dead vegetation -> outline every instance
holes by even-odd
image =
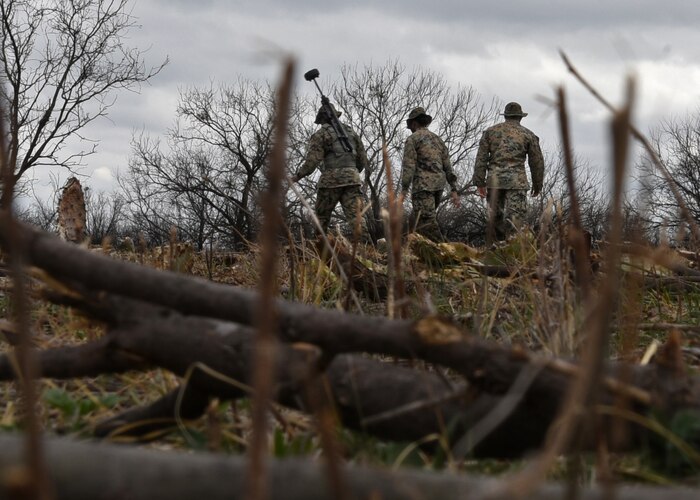
[[[0,226],[0,237],[11,279],[4,278],[2,333],[9,344],[0,360],[3,397],[1,423],[6,430],[23,429],[31,459],[22,473],[2,485],[37,497],[90,498],[130,495],[135,498],[189,498],[198,493],[217,499],[245,492],[252,498],[450,498],[469,492],[476,499],[536,494],[544,498],[566,496],[583,486],[583,497],[598,497],[618,487],[620,497],[691,496],[689,490],[627,490],[620,482],[628,478],[664,484],[692,480],[700,467],[700,379],[695,375],[698,273],[694,254],[622,241],[619,218],[632,97],[614,118],[616,188],[610,236],[591,253],[577,218],[565,227],[545,217],[537,234],[525,231],[503,245],[478,250],[463,244],[434,244],[418,236],[398,237],[399,206],[391,198],[385,224],[391,232],[386,249],[358,246],[337,235],[322,242],[280,242],[278,212],[284,168],[285,105],[292,69],[289,65],[279,94],[276,145],[270,156],[269,189],[262,241],[243,252],[232,254],[197,253],[171,236],[171,244],[156,250],[139,245],[117,253],[107,246],[90,251],[16,222],[6,201]],[[42,434],[68,434],[73,440],[92,436],[162,449],[181,448],[246,454],[246,461],[220,464],[231,474],[221,477],[217,469],[188,476],[182,470],[207,470],[199,462],[218,458],[174,455],[167,464],[151,452],[127,451],[143,468],[133,486],[119,485],[108,465],[121,460],[122,449],[41,439]],[[404,472],[351,467],[347,464],[414,466],[451,473],[408,479]],[[84,489],[75,493],[81,470],[60,465],[62,457],[93,456],[93,463],[84,466]],[[20,444],[7,437],[3,465],[18,463]],[[509,473],[494,481],[452,475],[495,470]],[[152,482],[159,472],[171,478],[168,488],[154,488]],[[558,94],[563,136],[566,129],[565,97]],[[270,457],[306,456],[305,462],[271,461]],[[547,486],[547,479],[567,479],[563,486]],[[11,199],[11,184],[6,176],[4,200]]]

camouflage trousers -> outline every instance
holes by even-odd
[[[442,191],[421,191],[412,193],[412,199],[413,213],[411,219],[411,228],[415,228],[416,232],[436,242],[443,242],[444,238],[440,230],[437,220],[436,212],[442,196]]]
[[[342,207],[346,222],[352,230],[352,234],[354,234],[358,212],[364,208],[364,200],[359,185],[351,185],[342,187],[330,188],[318,188],[316,202],[315,210],[324,232],[328,231],[332,214],[339,201]],[[361,240],[365,241],[369,241],[369,235],[365,218],[363,215],[360,219]]]
[[[489,217],[487,235],[487,242],[492,242],[495,240],[504,240],[518,229],[525,219],[527,214],[527,189],[502,189],[488,188]]]

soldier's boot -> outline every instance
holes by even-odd
[[[416,228],[416,232],[424,236],[437,243],[444,242],[445,239],[440,230],[436,222],[430,221],[420,221],[420,219]]]

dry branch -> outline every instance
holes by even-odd
[[[371,317],[324,309],[277,299],[275,303],[279,316],[279,338],[289,343],[302,342],[318,346],[327,358],[340,353],[363,352],[419,359],[451,368],[463,376],[476,387],[486,392],[500,394],[507,392],[522,369],[535,360],[532,354],[520,349],[510,349],[476,338],[443,318],[429,317],[418,321],[392,320],[382,317]],[[89,290],[91,295],[99,291],[105,291],[167,307],[187,315],[196,315],[251,325],[257,302],[257,294],[247,289],[213,283],[202,279],[170,272],[164,272],[109,258],[63,242],[52,236],[20,225],[18,244],[29,261],[51,275],[54,279]],[[695,379],[686,379],[687,391],[669,390],[663,386],[665,377],[656,367],[633,369],[636,378],[630,382],[654,394],[653,404],[664,407],[697,406],[696,383]],[[552,411],[556,411],[567,389],[571,373],[562,373],[557,363],[549,363],[532,384],[530,395],[548,404]]]
[[[195,498],[218,500],[241,498],[246,488],[244,458],[205,453],[165,452],[104,444],[80,443],[65,439],[52,439],[45,442],[50,478],[55,483],[58,500],[85,500],[123,498],[134,500],[189,500]],[[356,466],[343,466],[342,471],[347,480],[348,497],[354,499],[380,498],[384,500],[413,499],[472,499],[511,500],[511,496],[493,496],[498,479],[414,470],[398,471]],[[323,500],[332,498],[325,470],[319,463],[301,459],[270,461],[267,485],[271,500]],[[614,490],[615,498],[622,500],[689,500],[697,498],[697,491],[686,488],[661,488],[645,486],[624,486]],[[20,440],[14,436],[2,435],[0,439],[0,470],[7,472],[21,461],[22,448]],[[557,500],[566,497],[566,486],[552,483],[543,485],[530,497],[542,500]],[[596,500],[610,497],[608,488],[585,488],[578,497],[583,500]],[[12,498],[6,493],[7,479],[7,475],[0,494],[0,500]]]
[[[286,342],[306,342],[320,347],[327,356],[348,352],[365,352],[411,358],[419,358],[452,368],[487,392],[505,393],[524,365],[530,363],[530,356],[524,351],[512,351],[472,336],[447,321],[432,317],[417,322],[357,315],[279,300],[275,303],[279,316],[279,337]],[[195,315],[252,325],[258,295],[251,290],[213,283],[202,279],[170,272],[165,272],[91,253],[27,226],[21,226],[18,242],[27,259],[59,281],[79,286],[92,292],[105,291],[167,307],[187,315]],[[533,390],[550,396],[562,394],[568,377],[554,375],[550,378],[534,381]],[[556,397],[550,400],[555,407],[558,403]]]
[[[509,392],[524,369],[539,368],[514,411],[474,451],[475,455],[514,456],[540,446],[579,369],[569,361],[539,357],[523,349],[500,346],[469,335],[451,322],[435,317],[412,321],[355,315],[276,299],[279,338],[286,342],[279,347],[276,400],[293,407],[306,408],[300,386],[311,370],[326,368],[333,387],[333,399],[341,422],[348,427],[362,429],[386,439],[415,440],[433,432],[454,441],[495,408],[500,396]],[[232,380],[248,384],[252,357],[249,330],[240,324],[251,325],[258,295],[248,290],[214,283],[176,273],[159,271],[92,253],[21,225],[21,237],[18,242],[28,259],[56,279],[88,299],[74,303],[110,325],[109,348],[187,378],[187,387],[197,391],[188,414],[194,417],[204,407],[202,395],[235,398],[249,394]],[[605,366],[600,403],[609,405],[620,396],[642,415],[652,406],[661,411],[700,407],[700,381],[687,375],[679,376],[676,365],[659,363],[641,367]],[[425,422],[411,412],[365,426],[361,423],[370,417],[451,394],[452,389],[439,377],[364,359],[337,355],[360,352],[414,358],[449,367],[467,379],[482,397],[469,401],[453,400],[424,408]],[[173,415],[172,400],[155,402],[159,412]],[[345,359],[352,359],[353,370],[334,368]],[[447,436],[446,429],[454,416],[457,432]],[[216,377],[191,367],[201,366],[225,376]],[[365,383],[365,388],[359,401],[351,397]],[[432,388],[425,394],[416,389],[422,382]],[[152,410],[140,409],[141,415],[159,416]],[[614,444],[618,447],[633,446],[635,441]],[[129,416],[121,415],[124,424],[131,421]],[[584,448],[593,444],[584,437]],[[352,375],[360,366],[362,376]]]
[[[82,345],[48,350],[40,352],[42,375],[54,378],[69,378],[161,366],[186,379],[182,391],[172,392],[148,407],[132,409],[100,424],[96,430],[97,435],[143,435],[174,424],[176,413],[186,419],[197,418],[204,412],[209,397],[235,399],[250,395],[253,330],[239,325],[180,315],[130,301],[111,300],[109,309],[124,319],[132,327],[111,329],[107,338]],[[365,431],[385,440],[416,441],[428,435],[444,434],[448,441],[459,438],[494,407],[499,398],[487,396],[454,398],[454,393],[464,393],[464,385],[449,385],[436,373],[415,370],[356,355],[345,355],[334,358],[326,368],[325,375],[333,397],[332,403],[339,421],[346,427]],[[474,451],[475,455],[506,457],[518,456],[540,445],[549,424],[548,415],[535,406],[522,404]],[[276,401],[308,412],[303,387],[309,373],[319,367],[318,352],[306,346],[280,345],[278,353]],[[14,377],[9,357],[0,356],[0,379],[7,380]],[[136,316],[143,318],[143,323],[134,324]],[[389,419],[386,412],[395,412]],[[109,362],[116,357],[120,362]]]
[[[279,403],[311,413],[304,389],[311,375],[324,368],[337,419],[343,426],[364,431],[383,439],[415,442],[429,435],[441,435],[446,443],[471,442],[478,435],[479,442],[473,451],[473,456],[516,457],[540,447],[556,414],[559,393],[541,391],[543,387],[567,388],[565,372],[577,369],[562,360],[536,365],[539,390],[535,387],[533,376],[526,386],[517,389],[516,402],[485,435],[470,434],[472,427],[486,418],[491,418],[501,399],[498,395],[470,393],[468,397],[459,383],[449,383],[437,373],[406,368],[358,355],[338,355],[328,363],[321,351],[307,344],[280,344],[277,353],[275,398]],[[185,317],[173,311],[122,298],[103,296],[99,301],[84,304],[92,314],[112,324],[106,338],[70,348],[65,347],[41,352],[41,374],[56,378],[68,378],[156,366],[165,368],[185,379],[183,387],[146,407],[129,410],[99,425],[95,432],[99,435],[142,435],[173,425],[177,414],[186,419],[197,418],[204,412],[209,398],[234,399],[249,396],[253,361],[253,331],[245,326],[197,317]],[[0,379],[14,377],[9,358],[0,356]],[[621,381],[610,379],[605,381],[616,394],[631,394],[633,387],[620,387]],[[631,440],[614,444],[618,450],[634,445],[641,429],[630,431]],[[593,436],[582,436],[584,449],[593,449],[595,442]],[[653,379],[659,367],[650,366],[639,370]],[[495,368],[506,372],[515,368],[502,365]],[[670,387],[677,391],[681,385],[677,382]],[[542,370],[547,366],[555,366],[555,370]]]

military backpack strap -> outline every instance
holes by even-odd
[[[329,134],[330,142],[330,150],[324,162],[327,169],[355,167],[357,154],[355,147],[350,147],[351,151],[347,151],[346,145],[341,139],[333,128],[329,125],[324,125],[324,126]]]
[[[355,148],[350,139],[350,135],[346,131],[344,125],[338,121],[335,126],[331,126],[332,135],[334,136],[334,146],[336,142],[340,146],[340,150],[333,146],[333,151],[340,151],[337,154],[350,154],[355,155]]]

